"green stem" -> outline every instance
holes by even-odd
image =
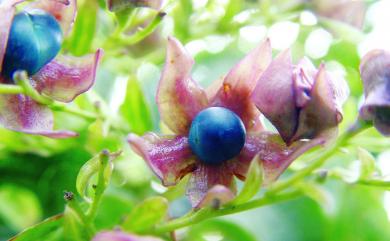
[[[25,93],[23,88],[17,85],[9,84],[0,84],[0,94],[23,94]]]
[[[87,218],[89,222],[92,222],[96,215],[101,199],[106,188],[106,184],[104,176],[105,170],[109,162],[109,153],[107,150],[103,150],[100,155],[100,163],[98,175],[98,182],[95,189],[95,195],[92,203],[90,209],[89,209],[87,214]]]
[[[206,219],[232,214],[249,210],[263,206],[295,198],[301,195],[301,192],[297,191],[290,191],[292,192],[285,193],[275,196],[265,196],[261,198],[257,199],[241,204],[228,206],[221,209],[214,209],[209,207],[201,209],[198,211],[193,213],[193,215],[187,215],[159,225],[155,227],[154,232],[160,234],[173,231],[180,228],[198,223]]]
[[[89,238],[92,238],[96,232],[95,228],[93,227],[91,223],[88,219],[88,217],[87,217],[78,203],[73,197],[72,199],[68,200],[67,201],[69,208],[70,208],[77,214],[84,225],[85,228],[87,233],[88,233]]]
[[[114,31],[114,36],[119,36],[122,32],[130,27],[132,27],[135,22],[136,22],[138,13],[139,13],[139,8],[135,8],[133,9],[132,9],[130,14],[129,15],[127,22],[122,26],[117,28],[115,32]]]
[[[290,178],[284,181],[280,181],[271,186],[268,190],[266,194],[271,195],[283,190],[291,186],[298,181],[302,179],[324,164],[326,160],[330,157],[349,141],[348,140],[369,126],[365,123],[357,120],[349,129],[340,136],[338,138],[335,144],[328,149],[323,152],[317,159],[312,162],[306,167],[292,175]]]
[[[131,45],[133,45],[141,41],[152,33],[158,26],[163,19],[166,14],[167,13],[161,12],[159,12],[148,26],[138,31],[132,35],[128,37],[125,37],[119,38],[119,41],[124,44]]]
[[[24,93],[37,102],[41,104],[48,105],[54,103],[52,102],[54,101],[49,98],[42,96],[31,84],[26,72],[24,71],[19,71],[14,74],[14,80],[24,91]]]
[[[81,117],[88,120],[94,120],[98,118],[98,115],[92,112],[87,111],[62,103],[57,102],[53,102],[49,107],[53,110],[65,112]]]
[[[385,187],[390,188],[390,181],[378,180],[359,180],[355,183],[357,184],[371,186],[381,187]]]

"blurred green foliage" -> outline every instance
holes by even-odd
[[[322,15],[315,6],[316,1],[258,0],[208,0],[203,1],[177,0],[166,1],[162,8],[167,14],[153,32],[141,41],[130,45],[123,40],[137,33],[138,29],[147,26],[158,13],[154,10],[144,8],[125,10],[115,14],[107,11],[104,1],[84,0],[78,2],[79,10],[73,31],[64,44],[63,51],[78,55],[88,53],[97,48],[105,48],[105,57],[100,67],[96,85],[92,91],[78,98],[73,104],[82,109],[99,112],[108,118],[99,118],[92,122],[62,113],[56,113],[56,125],[60,128],[70,128],[79,132],[81,137],[67,140],[57,140],[22,134],[0,129],[0,240],[6,240],[22,230],[56,214],[63,213],[22,234],[15,240],[61,240],[64,235],[74,240],[83,240],[78,227],[78,220],[69,208],[65,208],[63,190],[76,192],[76,178],[80,169],[90,158],[103,149],[114,151],[123,150],[123,155],[116,161],[111,184],[103,197],[97,213],[95,224],[98,229],[112,229],[125,219],[124,229],[141,233],[166,215],[167,207],[164,199],[141,202],[145,198],[165,191],[157,182],[144,162],[129,149],[125,139],[128,132],[142,134],[148,131],[159,131],[160,125],[157,107],[154,100],[160,72],[163,65],[166,35],[173,35],[181,40],[195,57],[196,64],[192,74],[204,87],[221,76],[250,49],[270,33],[277,23],[286,22],[298,25],[298,34],[295,40],[291,34],[283,37],[290,41],[295,60],[305,55],[313,55],[308,40],[315,30],[321,29],[330,34],[331,38],[322,55],[313,59],[316,64],[324,61],[330,69],[341,73],[347,80],[351,90],[351,95],[344,108],[345,116],[339,131],[344,131],[355,118],[362,95],[362,87],[358,69],[361,55],[359,51],[361,44],[370,34],[372,23],[367,19],[361,29]],[[361,174],[363,178],[369,178],[381,172],[385,176],[390,170],[383,157],[390,146],[390,140],[381,136],[373,129],[369,129],[352,140],[351,145],[333,157],[324,168],[329,175],[321,178],[310,177],[301,187],[306,196],[286,202],[234,215],[202,222],[177,233],[178,240],[332,241],[390,241],[389,216],[390,199],[385,194],[389,187],[375,188],[351,183]],[[183,214],[189,207],[187,200],[176,198],[183,195],[183,183],[178,189],[166,191],[165,195],[172,202],[170,209]],[[301,167],[308,158],[303,157],[295,163],[282,178]],[[155,205],[163,207],[145,216],[143,209],[152,210]],[[309,24],[302,20],[308,13],[315,21]],[[366,8],[371,9],[378,1],[365,1]],[[254,195],[253,190],[249,190],[249,196]],[[275,49],[275,55],[281,49]]]

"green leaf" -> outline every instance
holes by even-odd
[[[105,0],[98,0],[99,6],[100,8],[105,9],[106,9],[107,6],[105,5],[107,5]]]
[[[218,26],[220,30],[224,32],[227,31],[227,32],[231,31],[232,27],[232,21],[234,17],[235,16],[240,12],[243,6],[244,2],[245,1],[239,0],[230,0],[227,6],[226,7],[225,15],[223,17],[220,21]]]
[[[131,128],[132,132],[138,134],[142,134],[147,131],[151,130],[153,128],[153,124],[149,105],[147,103],[141,88],[138,82],[135,78],[130,78],[127,85],[127,91],[125,100],[120,109],[121,112],[124,118]]]
[[[81,168],[78,174],[76,181],[76,188],[81,197],[83,197],[86,201],[90,202],[91,200],[88,194],[88,187],[92,187],[89,185],[94,176],[98,173],[101,164],[101,160],[100,158],[101,154],[99,154],[94,157],[85,163]],[[120,152],[113,152],[115,153],[110,153],[109,156],[108,164],[105,169],[104,177],[106,186],[109,183],[111,176],[113,168],[113,164],[112,162],[115,158],[119,156]]]
[[[14,237],[9,240],[10,241],[23,241],[44,240],[50,240],[46,237],[50,237],[54,234],[53,233],[57,232],[61,229],[64,219],[63,221],[63,216],[64,215],[60,214],[47,219],[42,222],[23,231]]]
[[[327,62],[328,61],[332,61],[336,60],[342,64],[343,66],[351,68],[355,70],[358,70],[360,61],[360,58],[356,44],[350,42],[345,40],[339,40],[341,41],[337,41],[333,42],[329,49],[329,51],[326,57]]]
[[[99,206],[95,220],[95,225],[98,230],[103,229],[112,229],[120,223],[126,215],[130,212],[134,205],[134,202],[127,190],[121,189],[112,189],[112,187],[109,187],[105,194],[102,198],[101,202]]]
[[[96,29],[97,18],[98,8],[99,6],[97,1],[84,0],[80,5],[79,3],[78,11],[78,15],[76,21],[74,25],[72,34],[65,44],[67,49],[73,54],[79,56],[83,55],[90,52],[91,47],[95,33]]]
[[[39,201],[35,194],[29,190],[15,185],[7,184],[9,185],[2,185],[0,188],[0,218],[9,226],[16,231],[20,231],[20,230],[38,222],[41,218],[41,213],[42,211],[40,206]]]
[[[371,152],[375,153],[379,153],[389,148],[390,144],[390,138],[382,136],[375,128],[370,128],[367,130],[355,137],[350,141],[350,145],[353,146],[358,146],[363,148]]]
[[[115,12],[116,20],[117,18],[118,25],[121,30],[126,28],[126,27],[131,20],[135,17],[136,13],[137,13],[135,8],[127,8],[120,11]]]
[[[232,241],[238,241],[236,240],[245,241],[259,241],[250,233],[246,230],[236,224],[223,220],[216,219],[214,220],[208,220],[196,225],[192,226],[189,231],[185,240],[190,241],[201,241],[212,240],[207,237],[211,236],[216,237],[215,240]]]
[[[87,239],[85,235],[85,231],[83,230],[83,226],[84,227],[76,213],[70,208],[67,206],[65,207],[64,216],[64,225],[63,223],[64,232],[69,240],[76,241],[83,241]]]
[[[358,66],[353,67],[355,68],[350,67],[349,68],[347,64],[346,69],[346,79],[348,82],[352,96],[356,97],[356,99],[359,99],[361,97],[363,90],[362,80],[361,80],[359,71]],[[359,64],[360,62],[360,56],[359,58]]]
[[[301,197],[289,201],[273,205],[269,207],[262,208],[253,214],[260,217],[252,217],[252,220],[257,220],[251,222],[252,230],[255,230],[254,232],[267,240],[294,241],[313,241],[315,240],[322,241],[326,240],[327,232],[328,217],[324,215],[324,213],[320,206],[313,200],[307,197]],[[257,230],[266,232],[266,234],[260,234]],[[348,240],[339,239],[339,241],[346,241]]]
[[[360,43],[364,38],[364,34],[360,30],[356,28],[351,25],[344,23],[340,21],[334,20],[327,18],[322,17],[321,19],[320,17],[320,24],[322,25],[331,31],[340,38],[356,44]]]
[[[390,240],[390,235],[389,222],[383,203],[383,191],[369,187],[356,185],[339,185],[340,198],[337,203],[338,205],[337,209],[338,211],[332,219],[331,227],[328,230],[328,236],[327,240],[332,241],[337,241],[341,240],[346,241],[359,241],[382,240]]]
[[[256,156],[252,161],[250,165],[244,185],[241,191],[237,196],[232,202],[234,204],[238,204],[243,203],[249,200],[254,196],[256,195],[260,188],[263,180],[263,169],[260,161],[258,156]]]
[[[148,231],[155,224],[162,220],[167,214],[168,207],[168,203],[166,199],[162,197],[152,197],[147,199],[135,207],[131,212],[122,225],[123,229],[127,231],[139,233],[144,233]]]
[[[369,152],[363,148],[358,147],[358,158],[361,162],[360,177],[360,179],[365,179],[370,178],[375,171],[376,167],[375,163],[375,159],[373,155]]]
[[[302,183],[299,185],[299,189],[308,197],[319,204],[322,208],[323,210],[328,212],[329,213],[331,212],[330,207],[332,207],[332,199],[329,193],[323,188],[321,186],[310,183],[304,182],[306,183]]]
[[[180,39],[185,39],[189,37],[190,33],[190,28],[191,24],[190,21],[190,17],[193,12],[193,8],[192,1],[184,0],[179,0],[175,7],[175,9],[172,15],[173,15],[174,19],[176,19],[174,27],[175,27],[174,34],[176,36]]]
[[[190,177],[190,175],[187,175],[179,181],[179,183],[174,186],[168,187],[167,191],[166,191],[162,194],[167,200],[172,201],[184,195],[186,190],[187,184]]]
[[[88,129],[88,133],[86,145],[87,150],[92,153],[95,153],[103,149],[107,149],[112,151],[120,149],[122,144],[121,138],[115,133],[111,132],[105,133],[104,128],[105,130],[105,123],[102,119],[97,119],[95,122],[90,125]]]

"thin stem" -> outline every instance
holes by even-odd
[[[168,232],[190,225],[198,223],[206,219],[232,214],[245,211],[267,205],[295,198],[302,194],[298,191],[291,191],[291,192],[280,194],[276,196],[271,197],[269,196],[265,196],[261,198],[253,200],[252,201],[237,205],[233,205],[220,209],[214,209],[209,207],[201,209],[191,215],[187,215],[182,217],[157,226],[155,227],[154,232],[159,234]]]
[[[385,187],[390,188],[390,181],[378,180],[373,179],[371,180],[359,180],[355,183],[357,184],[371,186],[381,187]]]
[[[14,81],[25,91],[23,92],[37,102],[41,104],[48,105],[53,103],[53,100],[50,99],[41,95],[33,86],[31,86],[27,73],[24,71],[16,71],[14,75]]]
[[[95,217],[103,194],[106,188],[106,184],[104,176],[105,170],[109,162],[109,151],[105,150],[101,152],[100,157],[100,163],[98,175],[98,182],[95,189],[95,195],[93,201],[89,210],[87,214],[87,218],[89,222],[92,222]]]
[[[118,36],[126,29],[134,25],[134,22],[136,22],[138,13],[139,13],[139,8],[136,8],[132,9],[127,21],[125,25],[124,23],[124,26],[120,27],[117,28],[114,34],[114,36]]]
[[[132,35],[128,37],[125,37],[119,38],[119,42],[120,40],[123,44],[132,45],[133,45],[141,41],[152,33],[158,26],[163,19],[166,14],[167,13],[161,12],[160,11],[148,26],[138,31]]]
[[[98,118],[98,115],[92,112],[87,111],[80,109],[76,107],[70,106],[63,103],[55,102],[52,104],[48,106],[53,110],[65,112],[81,117],[88,120],[94,120]]]
[[[24,89],[21,87],[17,85],[9,84],[0,84],[0,94],[24,94]]]
[[[73,193],[69,192],[66,192],[65,194],[65,198],[67,202],[69,208],[71,208],[78,216],[84,225],[85,228],[88,234],[89,238],[92,238],[96,232],[95,228],[92,226],[91,222],[90,222],[77,201],[74,198]]]

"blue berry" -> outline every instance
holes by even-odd
[[[3,63],[2,74],[7,77],[11,78],[14,72],[18,70],[26,70],[30,76],[37,73],[41,68],[52,60],[57,55],[60,50],[63,36],[60,26],[56,19],[48,13],[42,10],[25,11],[21,12],[14,16],[13,22],[10,30],[9,37]]]
[[[223,163],[223,162],[232,158],[239,154],[245,143],[246,132],[245,127],[242,121],[234,112],[222,107],[210,107],[197,114],[192,123],[189,134],[189,143],[192,150],[201,161],[206,164],[217,165]]]

